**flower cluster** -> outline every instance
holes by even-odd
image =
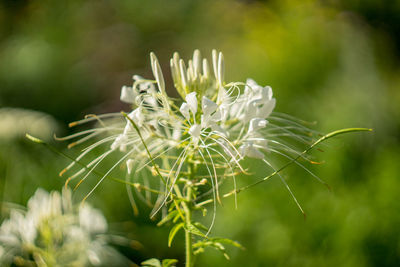
[[[167,95],[166,86],[160,65],[155,55],[151,53],[151,63],[154,79],[146,79],[137,75],[133,76],[133,85],[122,87],[120,100],[131,105],[133,110],[124,116],[119,113],[99,115],[89,115],[85,119],[69,124],[74,126],[96,120],[100,126],[58,139],[65,140],[80,138],[69,147],[82,143],[105,133],[105,137],[84,148],[82,153],[61,174],[71,170],[83,158],[96,148],[105,145],[106,151],[92,160],[83,168],[79,168],[66,181],[82,176],[81,181],[86,179],[105,158],[114,153],[121,153],[121,157],[100,179],[97,184],[88,195],[118,166],[126,164],[128,176],[126,181],[130,198],[134,206],[134,199],[131,184],[139,191],[150,184],[148,177],[140,178],[143,169],[158,177],[160,185],[153,212],[158,211],[166,202],[176,184],[185,188],[193,184],[203,185],[205,189],[195,195],[194,202],[210,194],[214,203],[220,200],[219,185],[228,177],[235,179],[236,174],[246,172],[242,165],[243,159],[250,158],[262,161],[273,170],[275,170],[267,154],[275,153],[289,159],[300,155],[306,160],[311,161],[300,153],[292,141],[302,144],[309,144],[312,139],[312,132],[302,122],[282,113],[273,112],[276,103],[271,87],[258,85],[254,80],[249,79],[245,82],[224,82],[224,56],[214,50],[212,54],[212,64],[196,50],[187,65],[176,52],[170,60],[171,72],[175,88],[182,99],[175,99]],[[110,124],[104,120],[114,118]],[[194,168],[197,175],[190,176]],[[152,199],[147,191],[145,198]],[[302,168],[308,169],[296,161]],[[137,197],[142,197],[138,191]]]
[[[77,207],[72,204],[70,190],[65,189],[62,194],[55,191],[50,194],[42,189],[38,189],[28,202],[27,210],[12,208],[10,212],[10,218],[5,220],[0,227],[0,266],[15,266],[33,266],[34,262],[38,266],[107,266],[111,263],[115,266],[124,266],[129,261],[108,244],[108,239],[112,237],[107,234],[107,221],[99,210],[92,208],[89,204],[85,203]]]

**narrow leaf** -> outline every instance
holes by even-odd
[[[179,261],[175,259],[164,259],[162,262],[162,267],[173,267],[177,265],[175,264]]]
[[[162,267],[162,266],[159,260],[154,258],[152,258],[142,262],[141,264],[142,266],[151,267]]]
[[[167,216],[165,216],[158,224],[157,222],[157,226],[160,226],[164,224],[174,218],[178,213],[178,211],[176,210],[173,211],[167,214]]]
[[[202,230],[207,231],[208,231],[208,228],[199,222],[194,222],[193,225]]]
[[[241,249],[245,249],[241,244],[237,242],[227,238],[213,238],[212,241],[222,243],[231,245]]]
[[[180,229],[183,228],[184,224],[185,223],[181,223],[174,225],[174,226],[171,230],[169,234],[168,241],[168,247],[171,247],[172,242],[175,236]]]
[[[185,227],[185,229],[191,233],[202,237],[206,237],[205,234],[202,233],[197,227],[192,224],[186,224]]]

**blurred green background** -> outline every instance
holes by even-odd
[[[337,138],[313,154],[325,164],[310,167],[333,188],[331,192],[300,168],[292,167],[283,173],[307,213],[306,221],[277,177],[240,195],[238,210],[229,199],[218,211],[214,235],[227,237],[241,242],[247,250],[229,249],[231,261],[227,262],[222,255],[211,250],[199,257],[196,266],[400,266],[400,2],[395,0],[257,1],[182,1],[84,0],[58,1],[3,0],[0,5],[0,106],[25,108],[48,113],[57,120],[55,131],[60,135],[68,134],[67,123],[90,113],[104,113],[129,109],[118,100],[121,86],[130,84],[133,73],[151,78],[149,51],[157,54],[170,87],[169,59],[174,51],[179,51],[187,60],[196,47],[208,56],[213,48],[223,51],[226,63],[226,80],[243,81],[249,76],[262,84],[272,86],[277,102],[276,110],[310,121],[318,121],[314,129],[323,132],[349,127],[369,127],[375,129],[372,134],[353,134]],[[12,111],[13,119],[3,122],[5,116],[0,116],[0,185],[2,201],[24,204],[39,186],[49,190],[60,189],[66,181],[57,175],[70,161],[22,138],[29,125],[12,135],[7,134],[23,117]],[[110,222],[111,231],[139,241],[144,247],[134,249],[119,248],[136,263],[151,257],[183,259],[183,235],[179,235],[171,249],[167,247],[168,228],[158,228],[148,217],[148,210],[143,206],[139,217],[134,217],[123,185],[106,180],[90,199],[94,206],[101,208]],[[50,132],[43,130],[41,134],[72,157],[78,154],[78,149],[66,150],[66,144],[53,141]],[[93,185],[97,177],[91,177],[92,182],[84,183],[75,194],[77,202]]]

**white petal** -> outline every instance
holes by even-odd
[[[144,118],[145,120],[141,107],[138,107],[130,113],[128,115],[129,118],[133,120],[132,121],[136,123],[138,127],[139,127],[143,126]],[[131,122],[129,121],[127,121],[127,124],[131,124]]]
[[[132,87],[124,86],[123,86],[121,90],[121,94],[120,99],[122,102],[129,103],[131,104],[134,103],[136,95]]]
[[[264,103],[262,107],[257,110],[257,117],[266,118],[271,114],[274,108],[276,103],[276,99],[275,98],[271,98],[273,99],[269,100],[265,103]]]
[[[198,138],[200,137],[201,129],[202,129],[201,125],[197,124],[196,124],[192,126],[191,126],[189,130],[189,134],[193,136],[191,137]]]
[[[253,79],[249,78],[246,80],[246,85],[251,86],[249,87],[254,87],[258,86],[257,81],[256,83]]]
[[[221,120],[222,118],[222,112],[219,110],[217,110],[213,115],[212,113],[210,120],[214,122],[217,122]]]
[[[219,133],[226,137],[228,137],[228,133],[219,125],[215,123],[214,122],[211,126],[212,131],[218,132]]]
[[[194,116],[197,112],[197,109],[198,103],[196,95],[196,92],[192,92],[188,94],[187,94],[185,98],[188,105]]]
[[[145,80],[144,79],[142,76],[138,75],[133,75],[133,80],[137,81],[141,80]]]
[[[233,117],[234,118],[238,117],[239,116],[238,112],[242,109],[242,111],[244,110],[243,107],[244,103],[242,103],[238,101],[239,102],[233,103],[235,104],[230,105],[229,112],[229,116]]]
[[[247,103],[246,110],[244,118],[245,122],[247,122],[251,120],[251,119],[256,117],[257,115],[257,100],[254,100]]]
[[[180,111],[187,121],[188,120],[190,119],[189,107],[187,103],[186,102],[182,103],[182,104],[180,108]]]
[[[272,95],[273,95],[271,87],[267,86],[265,87],[260,87],[260,90],[256,92],[256,93],[253,99],[256,100],[259,105],[265,104],[266,103],[272,99]]]
[[[201,115],[201,126],[204,128],[208,128],[209,124],[209,122],[210,116]]]
[[[267,90],[268,99],[272,99],[273,95],[273,92],[271,87],[269,86],[265,86],[267,87],[263,87]]]
[[[203,128],[207,128],[213,124],[214,124],[222,119],[222,113],[218,110],[213,114],[211,115],[207,114],[201,115],[201,125]]]
[[[263,87],[257,84],[254,80],[250,79],[247,79],[246,84],[246,88],[245,93],[250,94],[257,94],[261,91]]]
[[[251,133],[257,131],[259,129],[263,128],[267,125],[268,121],[264,119],[260,118],[254,118],[250,120],[248,133]]]
[[[204,115],[207,116],[211,115],[218,107],[218,105],[214,102],[207,98],[208,97],[203,96],[202,101],[202,110]]]

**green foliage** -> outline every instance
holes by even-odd
[[[199,241],[193,245],[194,249],[195,249],[194,254],[196,255],[202,253],[203,253],[205,248],[210,247],[214,248],[221,252],[224,256],[225,258],[229,260],[230,258],[226,251],[226,250],[223,244],[231,245],[238,248],[243,249],[245,248],[242,245],[235,241],[231,240],[227,238],[209,238]]]

